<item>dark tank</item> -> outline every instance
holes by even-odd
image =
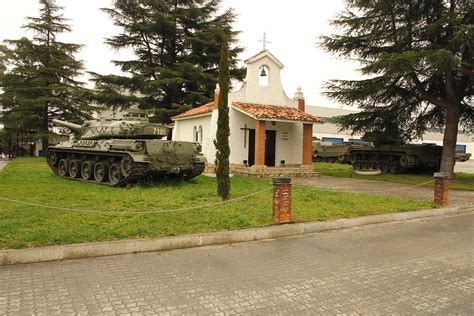
[[[190,179],[202,173],[205,167],[206,159],[201,152],[201,147],[199,143],[166,140],[168,129],[164,126],[149,122],[146,112],[136,109],[131,109],[125,114],[123,119],[112,119],[100,118],[96,120],[89,120],[80,125],[53,119],[56,124],[74,131],[78,137],[54,146],[49,146],[47,150],[47,161],[54,173],[61,177],[116,186],[122,186],[136,182],[145,177],[149,176],[160,178],[168,176],[186,179]]]
[[[408,144],[396,145],[382,144],[372,147],[363,147],[351,149],[350,156],[352,166],[356,170],[374,170],[379,169],[383,172],[398,173],[412,172],[413,173],[430,173],[438,171],[441,164],[442,146],[430,144]]]

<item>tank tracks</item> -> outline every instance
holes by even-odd
[[[123,187],[137,182],[146,176],[149,164],[133,162],[128,154],[116,153],[106,153],[86,152],[73,150],[49,148],[47,151],[47,161],[49,166],[57,176],[78,181],[102,184],[114,187]]]
[[[47,161],[49,166],[57,176],[78,181],[102,184],[114,187],[122,187],[139,182],[150,174],[148,170],[148,163],[135,163],[127,153],[103,153],[78,151],[73,149],[48,148],[47,153]],[[159,174],[159,176],[171,176],[176,179],[180,179],[189,180],[199,175],[204,171],[205,163],[197,163],[191,172],[187,173],[169,174]]]

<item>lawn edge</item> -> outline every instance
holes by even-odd
[[[255,228],[186,235],[171,237],[138,239],[62,245],[49,246],[25,249],[12,249],[0,251],[0,266],[42,262],[118,255],[136,253],[162,251],[216,245],[253,241],[301,235],[331,230],[342,229],[375,224],[394,222],[447,215],[466,213],[474,211],[474,206],[455,207],[430,209],[414,211],[383,214],[359,217],[339,219],[321,222],[317,221],[279,225],[275,225],[259,228]]]

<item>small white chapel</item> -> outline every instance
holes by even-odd
[[[284,65],[272,54],[266,49],[245,60],[247,71],[245,81],[238,91],[230,92],[228,98],[230,134],[229,140],[230,148],[230,163],[231,171],[235,174],[255,176],[273,176],[277,175],[298,176],[311,176],[316,174],[312,171],[312,144],[313,124],[323,124],[320,118],[305,111],[305,103],[303,94],[300,88],[296,92],[293,99],[289,98],[282,87],[280,73]],[[217,86],[213,101],[182,113],[172,118],[175,123],[172,139],[178,141],[188,141],[199,142],[208,161],[207,172],[213,172],[216,151],[213,141],[216,137],[218,113],[218,97],[219,91]]]

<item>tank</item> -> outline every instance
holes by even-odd
[[[354,148],[350,150],[351,164],[355,170],[368,170],[379,169],[383,172],[398,173],[406,172],[421,173],[430,173],[438,171],[441,164],[442,146],[430,144],[406,144],[402,145],[380,145],[368,148]]]
[[[76,136],[65,142],[47,148],[47,162],[54,173],[61,177],[77,180],[104,184],[112,186],[124,186],[130,183],[134,183],[147,176],[158,178],[171,177],[190,179],[202,173],[205,167],[206,159],[201,152],[202,146],[198,143],[166,140],[168,130],[165,126],[149,122],[146,112],[136,109],[129,109],[122,119],[101,119],[84,121],[82,125],[58,120],[52,120],[55,124],[72,130]]]
[[[458,162],[464,162],[469,160],[471,156],[471,153],[460,152],[456,152],[455,155],[455,160]]]
[[[319,141],[313,141],[313,162],[325,162],[334,163],[349,164],[351,160],[350,159],[350,150],[354,148],[367,147],[373,147],[373,143],[369,142],[344,142],[338,143]]]

